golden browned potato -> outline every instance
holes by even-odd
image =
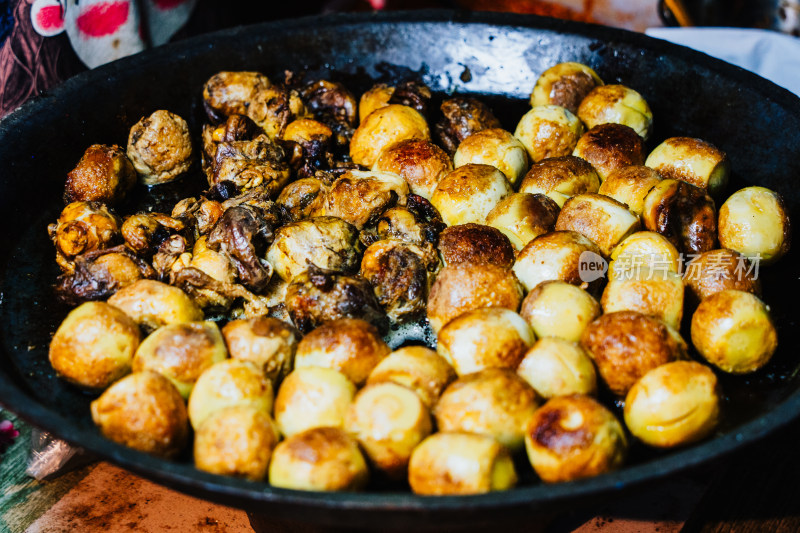
[[[215,280],[225,283],[234,283],[236,276],[236,269],[229,258],[224,254],[214,250],[208,247],[207,236],[203,236],[195,242],[193,249],[189,266],[200,270]]]
[[[232,476],[260,482],[266,477],[272,452],[279,440],[278,432],[269,414],[251,406],[242,405],[227,408],[217,411],[207,418],[196,432],[193,452],[195,465],[198,469],[215,474]]]
[[[463,431],[491,436],[511,451],[522,449],[524,441],[525,426],[539,404],[539,400],[535,392],[529,384],[512,370],[500,368],[489,368],[462,376],[447,387],[436,406],[434,412],[439,430],[444,432],[455,431]]]
[[[611,471],[621,466],[627,453],[627,440],[621,424],[607,408],[588,396],[576,395],[549,399],[533,416],[527,426],[525,441],[529,461],[540,478],[547,483],[567,481],[594,476]]]
[[[428,408],[433,408],[447,385],[456,379],[456,374],[452,366],[441,356],[429,348],[421,346],[405,346],[394,351],[374,368],[368,379],[367,384],[390,382],[405,386],[416,392]]]
[[[533,165],[525,176],[520,186],[520,193],[544,194],[552,199],[558,204],[559,208],[573,195],[598,192],[600,184],[600,179],[597,173],[590,163],[579,157],[571,155],[566,156],[544,159]]]
[[[543,194],[514,193],[504,199],[487,215],[486,224],[498,229],[508,237],[515,250],[519,251],[529,242],[540,235],[553,231],[560,209],[557,203]]]
[[[332,130],[326,125],[319,121],[308,118],[298,118],[288,124],[280,137],[284,140],[291,141],[303,145],[313,142],[328,143],[333,135]]]
[[[441,179],[431,197],[431,203],[439,212],[444,222],[449,226],[460,224],[473,223],[483,224],[489,212],[504,198],[514,191],[503,173],[491,165],[469,164],[458,168]]]
[[[340,319],[323,324],[306,335],[298,344],[295,360],[295,369],[311,366],[319,366],[340,371],[358,386],[363,385],[371,372],[391,351],[374,326],[363,320],[357,319]]]
[[[333,369],[315,366],[296,368],[285,379],[278,390],[274,407],[275,419],[282,435],[288,437],[315,427],[332,427],[343,428],[347,414],[356,392],[356,386],[342,373]]]
[[[718,421],[720,406],[719,390],[716,376],[707,366],[691,361],[678,361],[663,365],[648,372],[631,388],[626,397],[624,412],[626,425],[633,435],[649,445],[664,448],[679,446],[705,438],[715,429]]]
[[[606,178],[599,188],[598,193],[607,196],[627,205],[630,210],[640,216],[644,206],[644,199],[651,188],[661,181],[662,177],[654,170],[646,166],[633,165],[613,170]]]
[[[645,165],[654,169],[664,178],[683,180],[705,190],[713,197],[717,197],[721,194],[728,182],[730,171],[730,163],[725,153],[714,145],[700,139],[687,137],[673,137],[665,140],[648,155]]]
[[[107,145],[95,144],[87,148],[76,167],[68,173],[65,187],[64,198],[65,204],[77,201],[92,201],[101,202],[111,205],[121,203],[136,183],[136,174],[135,169],[123,150],[117,145]]]
[[[707,361],[726,372],[737,374],[742,374],[755,371],[767,364],[777,348],[777,333],[769,313],[769,307],[753,294],[737,290],[728,289],[713,294],[702,301],[692,317],[691,328],[691,338],[696,349]]]
[[[556,337],[577,343],[587,326],[591,322],[601,314],[600,304],[587,292],[578,286],[559,280],[550,280],[538,284],[526,297],[523,301],[520,314],[532,328],[537,337]]]
[[[636,266],[624,271],[615,266],[613,278],[609,280],[604,290],[601,301],[604,313],[628,310],[656,317],[675,329],[680,329],[680,325],[683,314],[684,294],[684,282],[680,275],[666,268],[655,268],[648,266]]]
[[[188,171],[192,161],[192,145],[188,125],[182,117],[165,110],[159,110],[144,118],[131,128],[128,140],[127,155],[145,185],[154,185],[172,181]]]
[[[180,452],[188,440],[189,432],[186,409],[183,398],[169,380],[156,372],[146,371],[129,375],[113,384],[97,399],[91,403],[92,419],[106,438],[134,449],[158,456],[173,457]]]
[[[451,226],[443,230],[439,235],[438,248],[445,266],[465,263],[476,264],[487,263],[509,268],[514,264],[514,250],[508,237],[503,234],[499,229],[483,224],[468,223]]]
[[[292,326],[278,319],[270,317],[259,317],[246,320],[240,319],[228,322],[221,330],[232,358],[249,361],[254,363],[263,370],[265,376],[269,378],[275,386],[283,380],[293,367],[294,357],[299,339],[299,334]]]
[[[589,129],[601,124],[614,123],[629,126],[646,141],[652,130],[653,115],[648,104],[641,94],[631,88],[621,85],[603,85],[594,88],[581,102],[577,112],[578,116]]]
[[[526,290],[531,291],[542,282],[550,280],[561,280],[580,287],[593,294],[598,288],[603,280],[583,281],[580,269],[581,257],[584,253],[589,252],[600,258],[601,251],[596,244],[586,237],[574,231],[554,231],[537,237],[527,244],[519,253],[513,268],[514,272]]]
[[[675,247],[667,238],[660,234],[652,231],[638,231],[628,236],[618,245],[614,249],[611,254],[612,262],[609,268],[609,279],[613,279],[617,271],[625,272],[635,267],[648,267],[656,271],[668,270],[677,273],[681,273],[682,263],[681,255]]]
[[[523,288],[511,270],[492,264],[476,264],[464,263],[445,267],[441,270],[430,290],[428,302],[427,313],[431,328],[436,333],[450,320],[467,311],[485,307],[499,307],[517,311],[523,296]]]
[[[400,175],[407,182],[411,192],[429,200],[441,179],[453,170],[453,163],[447,153],[439,147],[428,140],[418,140],[410,139],[398,142],[389,146],[382,152],[372,168],[373,171],[388,172]]]
[[[213,365],[204,371],[197,380],[188,401],[188,413],[191,424],[194,429],[198,429],[207,418],[215,412],[228,407],[243,405],[251,406],[266,413],[271,413],[273,404],[273,388],[270,381],[264,376],[260,368],[251,362],[234,359],[227,359]]]
[[[197,379],[209,367],[227,358],[228,354],[223,338],[216,323],[208,321],[204,322],[190,322],[166,325],[158,329],[144,339],[137,349],[132,366],[134,372],[149,370],[157,372],[168,378],[178,390],[183,398],[188,398]]]
[[[396,88],[382,83],[375,85],[363,94],[360,99],[358,108],[359,116],[359,121],[363,122],[368,115],[375,110],[387,106]]]
[[[714,201],[705,191],[684,181],[669,179],[664,179],[653,187],[646,196],[642,213],[643,222],[647,229],[662,234],[674,244],[677,249],[687,254],[699,254],[715,248],[717,237],[717,219]]]
[[[623,397],[637,380],[649,371],[663,364],[677,360],[686,358],[686,345],[679,333],[657,319],[634,311],[620,311],[603,315],[587,326],[580,343],[594,361],[600,375],[612,393]]]
[[[408,184],[400,175],[388,172],[364,171],[351,170],[345,173],[333,183],[325,199],[325,215],[338,217],[353,225],[359,230],[370,224],[374,223],[383,212],[398,203],[404,206],[409,191]]]
[[[433,431],[430,414],[426,406],[413,390],[391,382],[368,385],[359,392],[350,408],[346,424],[347,431],[358,440],[372,464],[393,478],[403,479],[407,476],[408,463],[415,447]]]
[[[114,243],[120,239],[120,219],[102,203],[78,201],[68,204],[62,211],[56,223],[48,225],[48,233],[56,248],[56,260],[63,271],[70,272],[74,270],[74,258],[78,255],[111,247]]]
[[[516,369],[525,353],[536,339],[531,328],[521,316],[514,312],[503,308],[481,308],[465,312],[450,321],[437,333],[437,352],[451,364],[459,376],[490,368],[501,368]]]
[[[372,167],[384,150],[397,142],[405,140],[430,140],[430,129],[424,117],[416,110],[410,107],[398,104],[392,104],[376,109],[365,118],[355,131],[350,143],[350,156],[355,164]]]
[[[472,134],[460,143],[454,155],[453,162],[456,168],[469,164],[484,164],[494,166],[503,173],[512,185],[516,184],[521,177],[525,175],[528,169],[528,158],[525,146],[509,132],[500,128],[490,128]]]
[[[133,358],[140,341],[139,328],[133,320],[117,308],[102,302],[86,302],[71,311],[58,328],[50,344],[49,351],[49,360],[53,368],[59,376],[80,386],[92,389],[103,389],[130,372]]]
[[[631,165],[643,165],[645,161],[644,143],[641,137],[632,129],[626,125],[609,123],[610,124],[601,124],[593,127],[580,137],[572,154],[586,160],[594,167],[601,181],[605,180],[612,171]]]
[[[535,106],[522,117],[515,130],[514,136],[519,139],[526,149],[531,162],[535,163],[547,158],[565,156],[571,154],[579,139],[584,134],[584,127],[579,118],[567,109],[556,105]]]
[[[357,441],[338,428],[321,427],[310,429],[292,436],[279,444],[273,452],[269,470],[269,482],[272,486],[297,490],[318,491],[358,491],[366,485],[369,475],[365,459],[361,453]]]
[[[526,353],[517,370],[518,375],[527,381],[539,396],[547,399],[559,396],[567,396],[575,394],[589,395],[594,396],[597,391],[597,380],[594,365],[583,349],[576,343],[555,337],[546,337],[538,340]]]
[[[752,293],[757,296],[761,296],[761,285],[757,276],[758,272],[747,258],[737,252],[726,249],[718,249],[706,252],[694,258],[686,266],[683,278],[686,285],[696,300],[700,301],[717,292],[728,289],[733,289]]]
[[[593,69],[583,64],[575,62],[563,62],[550,67],[539,76],[530,97],[530,105],[535,106],[546,105],[550,104],[565,107],[575,114],[581,102],[595,87],[603,85],[603,82]]]
[[[575,231],[592,240],[600,249],[603,255],[609,258],[614,247],[631,234],[639,230],[640,224],[638,215],[630,210],[627,206],[609,197],[595,193],[576,195],[566,201],[559,214],[555,227],[557,231]]]
[[[146,330],[150,331],[169,324],[176,324],[203,320],[204,316],[202,311],[187,294],[180,289],[154,280],[142,279],[121,289],[108,299],[108,303],[120,309]]]
[[[763,264],[772,264],[789,251],[791,238],[791,228],[788,209],[781,196],[776,192],[764,187],[752,186],[737,191],[726,200],[719,211],[719,240],[721,246],[738,252],[749,258],[758,257]]]
[[[295,222],[305,219],[321,216],[325,214],[325,202],[330,188],[318,178],[310,177],[297,180],[285,186],[276,200],[277,204],[281,207],[288,220]]]
[[[459,432],[439,432],[424,440],[413,452],[409,465],[409,483],[413,492],[422,495],[460,495],[477,494],[510,489],[516,485],[517,477],[512,458],[506,448],[492,438],[484,435]]]
[[[358,241],[358,230],[350,224],[339,218],[326,216],[299,221],[282,226],[275,231],[275,237],[267,252],[266,257],[282,280],[289,282],[297,275],[307,270],[309,262],[322,269],[348,272],[358,269],[359,254],[356,245]]]

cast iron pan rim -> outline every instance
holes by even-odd
[[[319,493],[291,491],[200,472],[191,465],[164,460],[129,449],[105,439],[95,429],[79,429],[61,416],[37,404],[8,375],[0,374],[0,402],[33,424],[69,442],[80,442],[83,447],[121,466],[165,484],[202,493],[211,498],[225,499],[226,503],[247,507],[259,502],[272,502],[332,509],[378,511],[387,506],[394,511],[462,510],[467,506],[472,509],[514,507],[575,499],[656,479],[720,457],[757,440],[792,421],[800,412],[800,391],[796,391],[766,414],[739,427],[737,431],[648,462],[590,479],[554,485],[539,484],[504,492],[475,496],[426,498],[407,493]],[[752,73],[690,49],[633,32],[594,25],[533,16],[436,10],[369,14],[342,14],[266,23],[250,27],[233,28],[175,43],[120,60],[74,77],[55,89],[27,103],[0,122],[0,134],[7,135],[30,114],[47,111],[48,100],[78,90],[87,83],[99,83],[115,77],[116,73],[137,68],[152,61],[174,60],[212,48],[216,39],[233,39],[243,33],[288,34],[325,25],[345,26],[349,25],[442,22],[542,29],[560,33],[572,33],[595,39],[610,46],[617,42],[672,55],[738,81],[788,109],[800,119],[800,100],[790,92]]]

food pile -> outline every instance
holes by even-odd
[[[293,489],[327,491],[363,489],[371,478],[407,481],[412,491],[422,495],[469,494],[513,488],[524,454],[541,481],[560,482],[601,474],[622,466],[631,438],[658,449],[683,446],[712,435],[721,412],[717,372],[746,374],[767,365],[778,344],[768,306],[760,300],[759,267],[775,262],[789,249],[790,225],[781,196],[764,187],[748,187],[725,197],[730,168],[726,154],[706,140],[674,136],[647,150],[653,117],[645,98],[629,86],[605,84],[591,68],[578,63],[561,63],[542,73],[514,133],[505,130],[488,106],[472,97],[446,96],[434,110],[435,95],[418,79],[374,86],[358,99],[340,83],[288,74],[279,84],[256,72],[219,72],[207,81],[201,93],[208,119],[196,144],[184,118],[159,109],[132,126],[127,146],[91,145],[66,179],[63,213],[49,229],[61,271],[55,292],[74,306],[53,337],[48,358],[59,376],[100,396],[90,405],[93,420],[106,438],[150,454],[173,458],[191,449],[197,469]],[[209,187],[202,195],[182,199],[168,212],[118,212],[137,183],[155,188],[194,172],[204,173]],[[394,328],[425,323],[436,336],[435,346],[407,345],[392,350],[383,337]]]

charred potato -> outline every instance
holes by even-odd
[[[733,289],[752,293],[759,297],[761,293],[760,281],[757,276],[757,271],[748,259],[737,252],[726,249],[719,249],[706,252],[696,257],[685,266],[684,280],[688,289],[698,302],[722,290]]]
[[[516,369],[524,354],[536,339],[530,327],[520,315],[507,309],[499,308],[482,308],[465,312],[450,321],[437,333],[437,352],[451,364],[460,377],[468,374],[489,368],[501,368]]]
[[[179,116],[166,110],[159,110],[144,118],[131,128],[128,140],[127,155],[145,185],[154,185],[172,181],[188,171],[191,165],[193,150],[187,122]]]
[[[685,181],[706,191],[713,197],[717,197],[721,194],[728,182],[730,171],[730,163],[725,153],[712,144],[697,138],[683,137],[673,137],[665,140],[648,155],[645,165],[656,170],[663,178],[676,179]]]
[[[583,254],[589,252],[600,258],[601,251],[595,243],[581,234],[573,231],[555,231],[537,237],[527,244],[519,253],[513,268],[514,272],[526,290],[531,291],[540,283],[550,280],[561,280],[580,287],[594,294],[601,280],[583,281],[580,266]]]
[[[581,102],[595,87],[603,85],[603,82],[593,69],[583,64],[575,62],[563,62],[550,67],[539,76],[530,97],[531,106],[556,105],[564,107],[575,115]]]
[[[247,320],[241,319],[230,321],[221,330],[232,358],[252,362],[262,369],[265,376],[270,379],[274,386],[281,382],[291,370],[293,366],[294,357],[299,339],[299,333],[287,323],[272,317],[259,317]]]
[[[614,247],[631,234],[639,230],[640,226],[639,217],[625,205],[609,197],[594,193],[574,196],[565,203],[560,212],[554,228],[559,231],[575,231],[587,237],[597,244],[604,256],[609,257]]]
[[[560,208],[571,197],[579,194],[599,192],[600,179],[597,173],[590,163],[579,157],[571,155],[566,156],[544,159],[533,165],[523,179],[520,186],[520,193],[543,194],[554,200]]]
[[[561,280],[550,280],[538,284],[526,297],[523,301],[520,314],[531,327],[537,337],[556,337],[575,342],[579,341],[588,324],[601,314],[600,304],[588,293],[579,287]]]
[[[598,193],[609,197],[627,205],[630,210],[640,216],[644,207],[644,200],[650,190],[661,181],[662,177],[654,170],[646,166],[631,165],[626,167],[619,168],[611,172],[599,188]]]
[[[719,210],[719,238],[721,246],[738,252],[750,258],[758,257],[763,264],[768,265],[775,262],[789,251],[791,238],[791,229],[788,210],[781,196],[772,190],[762,187],[752,186],[740,190],[731,195]]]
[[[653,115],[648,104],[641,94],[631,88],[621,85],[600,85],[591,90],[581,102],[577,112],[578,117],[590,129],[601,124],[613,123],[629,126],[646,141],[652,130]]]
[[[665,179],[654,186],[645,197],[642,218],[647,229],[662,234],[672,242],[678,250],[688,254],[698,254],[714,249],[717,241],[717,221],[715,205],[713,199],[701,189],[683,181],[670,179]]]
[[[627,452],[627,440],[621,424],[609,410],[590,397],[576,395],[550,399],[532,416],[525,433],[525,441],[528,457],[532,466],[541,479],[548,483],[569,481],[594,476],[611,471],[621,466]]]
[[[66,204],[77,201],[89,201],[100,202],[110,205],[119,204],[124,200],[135,184],[137,179],[135,169],[123,150],[117,145],[108,145],[94,144],[87,149],[74,169],[68,173],[65,187],[64,198]]]
[[[324,427],[310,429],[292,436],[280,443],[273,452],[269,468],[269,482],[272,486],[297,490],[318,491],[358,491],[366,485],[368,478],[368,471],[366,463],[356,441],[341,429]]]
[[[454,169],[453,163],[447,153],[428,140],[416,140],[412,139],[398,142],[387,147],[380,155],[372,168],[373,171],[394,173],[400,176],[406,181],[411,191],[429,201],[440,180]]]
[[[666,268],[658,269],[651,267],[634,267],[626,271],[616,268],[614,277],[610,279],[604,290],[601,301],[604,313],[609,313],[626,310],[635,311],[658,318],[668,325],[675,329],[680,329],[680,325],[683,314],[684,294],[684,282],[680,275]]]
[[[544,159],[569,155],[573,152],[579,139],[584,134],[584,127],[580,120],[566,108],[555,105],[543,105],[534,107],[523,116],[517,126],[514,135],[524,146],[532,163],[538,162]]]
[[[395,103],[379,108],[370,113],[361,123],[355,131],[350,143],[350,156],[355,164],[369,167],[373,166],[383,151],[398,142],[405,140],[430,140],[430,130],[424,117],[416,109]]]
[[[528,158],[525,146],[508,131],[498,128],[491,128],[474,133],[460,143],[454,155],[453,162],[456,168],[469,164],[483,164],[493,166],[502,172],[513,186],[525,175],[528,169]]]
[[[434,407],[445,388],[456,379],[456,373],[450,364],[441,356],[429,348],[421,346],[406,346],[396,350],[378,364],[370,374],[367,384],[390,382],[405,386],[414,391],[430,410]]]
[[[374,223],[383,212],[397,204],[405,204],[409,191],[408,184],[400,175],[388,172],[362,171],[347,171],[332,184],[325,200],[325,213],[329,216],[335,216],[351,224],[360,230],[369,224]]]
[[[508,237],[515,250],[519,251],[527,244],[537,236],[553,231],[559,212],[559,207],[557,203],[543,194],[514,193],[508,196],[490,211],[486,219],[486,224],[498,229]]]
[[[185,292],[178,288],[153,280],[140,280],[119,290],[107,302],[120,309],[146,330],[153,330],[165,325],[204,320],[204,316],[202,311]]]
[[[134,355],[139,345],[140,335],[138,327],[133,320],[117,308],[102,302],[87,302],[72,310],[58,328],[50,344],[49,351],[49,361],[58,375],[77,385],[91,389],[103,389],[130,372]]]
[[[157,456],[174,457],[184,448],[189,436],[189,428],[186,409],[183,398],[169,380],[156,372],[146,371],[132,374],[116,382],[91,404],[92,419],[106,438],[134,449]]]
[[[289,437],[315,427],[332,427],[343,428],[351,404],[356,393],[356,386],[343,374],[333,369],[313,366],[294,369],[280,385],[275,401],[275,419],[282,435]]]
[[[576,145],[572,155],[582,158],[590,163],[596,171],[601,181],[605,180],[612,171],[632,165],[643,165],[645,161],[644,143],[641,137],[631,128],[622,124],[607,123],[594,126],[581,136]]]
[[[499,229],[486,225],[470,223],[447,227],[439,235],[439,243],[438,248],[445,266],[468,263],[473,264],[495,264],[509,269],[514,264],[514,250],[508,237],[503,234]]]
[[[538,395],[546,399],[577,394],[594,396],[597,392],[597,380],[594,365],[583,349],[576,343],[555,337],[546,337],[538,340],[525,354],[517,370],[518,375],[527,381]]]
[[[473,223],[483,224],[489,212],[504,198],[513,192],[511,185],[506,178],[504,174],[494,167],[488,165],[474,164],[469,164],[458,168],[441,179],[431,197],[431,203],[439,212],[444,222],[449,226],[460,224]]]
[[[111,247],[120,237],[120,219],[102,203],[78,201],[68,204],[62,211],[56,223],[48,226],[48,232],[56,248],[56,260],[63,271],[70,272],[74,269],[74,258],[79,255]]]
[[[500,123],[487,105],[476,99],[467,97],[454,97],[443,101],[440,107],[443,116],[442,120],[435,125],[435,129],[439,142],[450,154],[454,154],[460,143],[473,134],[482,130],[501,127]]]
[[[733,289],[727,289],[711,295],[702,301],[692,317],[691,326],[691,338],[696,349],[707,361],[726,372],[737,374],[753,372],[764,366],[771,358],[777,347],[777,333],[769,313],[769,307],[753,294]]]

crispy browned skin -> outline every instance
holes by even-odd
[[[653,186],[662,179],[658,172],[646,166],[632,165],[614,170],[607,176],[597,192],[615,199],[628,205],[631,210],[639,214],[642,210],[644,199]]]
[[[577,71],[562,76],[551,85],[551,89],[549,95],[551,104],[562,106],[570,110],[573,114],[577,114],[578,107],[583,99],[597,84],[594,78],[588,73],[581,71]]]
[[[363,176],[358,176],[346,173],[334,182],[326,196],[325,207],[326,215],[338,217],[352,224],[360,230],[373,223],[388,209],[396,205],[400,199],[405,200],[406,189],[402,197],[398,193],[396,184]]]
[[[120,240],[120,219],[105,205],[98,202],[85,202],[81,201],[68,204],[61,213],[56,223],[48,225],[48,233],[56,248],[56,261],[64,272],[73,272],[75,265],[73,259],[78,255],[108,248]]]
[[[325,468],[316,475],[310,474],[309,476],[316,486],[317,490],[356,490],[364,486],[367,480],[367,471],[364,467],[363,459],[355,464],[353,458],[360,456],[357,442],[340,428],[321,427],[307,430],[291,437],[279,445],[276,454],[281,450],[281,454],[285,453],[290,461],[301,464],[305,463],[309,467]],[[320,477],[324,473],[324,478]]]
[[[632,128],[620,124],[608,123],[593,127],[580,138],[575,149],[575,153],[592,164],[602,177],[619,168],[631,165],[643,165],[645,161],[644,141]]]
[[[726,154],[715,146],[707,142],[697,138],[685,137],[678,137],[670,139],[680,143],[681,148],[699,158],[706,158],[713,160],[718,158],[724,162],[727,158]],[[684,181],[703,189],[707,188],[708,184],[702,179],[685,166],[680,164],[680,160],[674,163],[660,166],[657,170],[665,179],[674,179]]]
[[[222,71],[209,78],[203,89],[203,99],[204,107],[209,117],[213,122],[221,122],[226,117],[233,114],[247,115],[249,104],[270,87],[271,83],[267,77],[257,72],[234,72]]]
[[[698,301],[702,300],[715,293],[728,289],[734,289],[751,293],[760,296],[762,291],[759,279],[755,275],[755,271],[751,269],[751,265],[747,258],[737,252],[726,249],[718,249],[703,253],[687,264],[684,279],[688,287]]]
[[[563,182],[565,176],[578,176],[590,174],[594,172],[592,165],[584,159],[576,156],[569,155],[561,157],[549,158],[533,164],[521,183],[520,190],[524,191],[527,183],[535,183],[544,190],[549,192]],[[591,181],[584,180],[581,187],[570,192],[573,194],[596,192]]]
[[[605,256],[609,257],[613,248],[626,236],[640,229],[639,217],[629,211],[627,205],[604,195],[595,193],[588,193],[582,195],[574,196],[567,200],[559,213],[555,228],[559,231],[575,231],[587,237],[599,246]]]
[[[260,186],[267,187],[270,196],[275,197],[288,180],[290,172],[283,149],[271,141],[266,135],[262,134],[251,140],[224,141],[219,143],[214,155],[213,170],[209,184],[213,186],[222,182],[231,182],[240,188],[250,188]]]
[[[453,163],[447,153],[429,140],[412,140],[401,141],[384,150],[377,161],[375,170],[397,173],[405,179],[413,190],[422,190],[427,192],[427,196],[431,195],[437,184],[443,177],[453,170]]]
[[[266,376],[275,383],[279,383],[292,369],[297,342],[300,335],[291,325],[276,318],[262,316],[257,318],[233,320],[228,323],[221,329],[232,358],[251,361],[261,368]]]
[[[441,143],[449,153],[454,153],[461,142],[475,132],[490,128],[501,128],[502,126],[489,107],[476,99],[465,97],[456,97],[442,101],[441,110],[444,116],[434,128]]]
[[[124,199],[136,183],[136,173],[132,164],[121,147],[114,145],[93,144],[87,149],[75,168],[68,173],[65,187],[64,198],[65,203],[70,203],[76,201],[95,201],[102,202],[112,205],[119,203]]]
[[[705,191],[691,184],[678,180],[664,180],[649,192],[645,202],[645,209],[642,215],[646,228],[657,232],[668,238],[681,252],[698,254],[714,249],[717,243],[717,219],[714,201]]]
[[[654,318],[632,311],[621,311],[603,315],[591,323],[584,332],[581,343],[594,360],[601,376],[613,393],[623,397],[637,380],[650,370],[668,362],[686,357],[686,344],[670,332],[665,324]]]
[[[479,224],[470,223],[466,224],[448,227],[441,232],[439,238],[439,248],[446,265],[452,265],[464,263],[482,264],[487,263],[509,268],[514,264],[514,250],[507,236],[494,227]]]
[[[323,215],[325,202],[329,189],[322,181],[316,178],[311,177],[295,181],[286,186],[277,198],[276,203],[281,209],[282,218],[287,222],[292,222]]]
[[[168,371],[169,375],[179,381],[191,383],[195,382],[201,373],[214,362],[208,355],[218,347],[216,340],[219,336],[214,334],[217,327],[210,327],[202,322],[186,323],[170,325],[170,335],[164,336],[154,348],[153,354],[160,364],[159,371]],[[133,362],[133,371],[137,372],[147,369],[146,362],[141,357],[136,357]]]

